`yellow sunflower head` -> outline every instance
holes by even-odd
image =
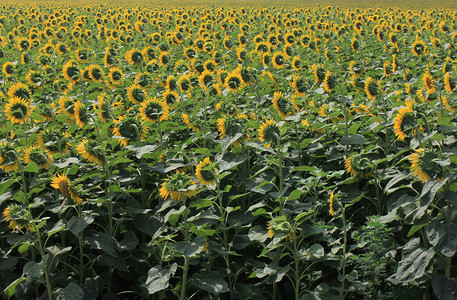
[[[103,150],[96,139],[83,139],[76,147],[77,152],[81,155],[81,157],[90,162],[98,165],[102,167],[104,160]]]
[[[71,186],[70,180],[68,178],[66,174],[62,173],[53,176],[51,180],[51,186],[56,189],[57,189],[66,197],[72,200],[77,204],[81,204],[83,200],[75,193]]]
[[[270,147],[272,143],[275,143],[279,142],[281,133],[280,132],[280,128],[277,124],[273,119],[269,119],[264,122],[261,125],[258,131],[259,135],[259,140],[268,148]]]
[[[196,176],[199,182],[203,185],[211,186],[216,184],[217,180],[217,174],[215,164],[211,162],[210,158],[208,156],[204,159],[197,165],[196,170]]]
[[[424,183],[432,178],[435,178],[439,180],[442,180],[444,173],[444,168],[436,161],[440,158],[438,154],[432,149],[419,148],[411,155],[409,159],[411,164],[411,171],[413,171],[414,176]]]
[[[196,183],[190,175],[184,172],[179,172],[179,171],[174,174],[168,176],[164,181],[161,186],[159,190],[159,196],[164,200],[184,201],[188,198],[196,197],[197,191]]]
[[[366,178],[371,177],[372,173],[372,165],[369,159],[360,155],[355,155],[349,157],[345,159],[345,166],[346,172],[350,174],[352,176],[358,176],[362,178]]]
[[[408,105],[399,109],[396,117],[394,123],[394,133],[398,140],[405,140],[406,136],[414,133],[417,126],[416,117],[412,106]]]
[[[24,151],[23,155],[24,163],[27,164],[32,162],[36,164],[39,168],[49,169],[49,165],[53,163],[53,158],[50,153],[49,151],[42,147],[40,147],[36,145],[29,145]]]
[[[0,142],[0,169],[7,173],[14,171],[17,171],[19,167],[18,162],[18,155],[16,151],[11,144],[8,143],[4,141],[5,142]]]
[[[154,123],[163,121],[169,119],[169,107],[165,100],[160,100],[155,97],[153,98],[148,98],[143,102],[141,103],[140,108],[140,115],[143,121],[150,121]]]
[[[13,124],[17,123],[22,124],[29,121],[32,112],[34,108],[29,101],[23,98],[14,96],[14,97],[9,99],[5,105],[4,111],[5,115],[9,121]]]
[[[31,229],[30,221],[31,223],[32,218],[31,214],[29,210],[17,204],[11,204],[3,211],[2,215],[4,220],[9,223],[8,225],[13,231],[17,230],[21,232],[23,228],[29,230]]]

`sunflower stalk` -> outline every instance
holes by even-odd
[[[33,229],[36,233],[37,234],[38,248],[39,254],[40,252],[41,259],[43,259],[45,255],[45,246],[42,241],[42,239],[39,228],[35,222],[32,222]],[[52,300],[52,288],[50,280],[49,272],[47,264],[44,265],[45,284],[49,300]]]
[[[345,287],[346,266],[346,261],[347,241],[347,230],[345,214],[346,210],[346,206],[343,206],[343,210],[341,216],[343,224],[343,251],[341,264],[342,272],[342,278],[341,282],[340,295],[339,295],[341,300],[344,300],[345,294],[344,295]]]
[[[180,296],[179,300],[185,300],[186,298],[186,290],[188,274],[189,266],[189,257],[185,254],[183,255],[184,259],[183,274]],[[188,226],[187,215],[187,206],[184,210],[183,215],[184,225],[184,229],[183,231],[186,244],[190,243],[190,239]]]
[[[79,247],[79,269],[80,285],[83,285],[84,281],[84,255],[84,247],[83,230],[81,230],[78,235]],[[77,204],[77,211],[79,219],[82,219],[82,206],[79,204]]]

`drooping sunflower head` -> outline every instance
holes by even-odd
[[[225,87],[231,91],[238,91],[242,89],[244,84],[243,80],[241,76],[242,75],[235,71],[233,71],[229,73],[225,79]]]
[[[337,82],[335,75],[330,71],[327,71],[324,80],[324,90],[329,93],[330,93],[335,89]]]
[[[178,93],[175,91],[167,90],[163,93],[162,97],[163,101],[168,105],[172,105],[178,101],[179,97]]]
[[[416,117],[412,106],[408,105],[399,109],[396,117],[394,123],[394,133],[398,140],[405,140],[406,135],[411,135],[416,131],[414,131],[417,126]]]
[[[27,74],[26,77],[27,83],[34,88],[42,88],[44,83],[44,75],[39,71],[30,70]]]
[[[29,89],[28,85],[25,84],[21,82],[18,82],[12,85],[11,85],[7,93],[8,96],[12,98],[15,97],[23,98],[24,99],[29,100],[31,95],[30,89]]]
[[[103,150],[96,139],[83,139],[76,147],[77,152],[81,155],[81,157],[92,163],[96,164],[100,166],[103,165],[104,159]]]
[[[439,180],[443,179],[444,171],[443,167],[436,161],[440,158],[438,154],[432,149],[419,148],[411,155],[409,159],[411,163],[411,171],[413,171],[414,176],[424,183],[432,178],[435,178]]]
[[[174,174],[168,176],[164,181],[159,189],[159,193],[160,197],[164,200],[170,199],[176,201],[184,201],[188,198],[196,197],[197,191],[196,183],[190,175],[184,172],[179,172],[179,171]]]
[[[163,121],[169,119],[169,107],[165,100],[160,100],[155,97],[153,98],[148,98],[143,102],[141,103],[140,108],[140,115],[143,121],[150,121],[154,123]]]
[[[7,173],[18,170],[18,155],[16,151],[11,144],[10,144],[5,141],[4,142],[0,142],[0,169]]]
[[[217,173],[216,168],[214,163],[212,163],[209,157],[207,157],[199,163],[196,168],[196,176],[198,180],[202,185],[206,185],[211,186],[216,184],[217,180]]]
[[[127,51],[125,55],[125,60],[131,65],[140,64],[142,61],[143,63],[143,55],[141,51],[136,49],[132,49],[128,51]]]
[[[36,145],[44,148],[52,154],[59,153],[65,153],[68,151],[69,141],[67,136],[59,130],[52,128],[48,128],[40,132],[37,136]]]
[[[273,54],[272,61],[273,65],[276,69],[280,69],[284,67],[286,60],[285,54],[281,52],[276,52]]]
[[[13,75],[15,72],[15,66],[14,64],[10,62],[7,62],[3,64],[2,69],[5,76],[5,77],[9,77]]]
[[[131,86],[127,88],[127,95],[129,100],[135,104],[137,104],[142,102],[145,100],[147,96],[147,92],[138,84],[132,84]]]
[[[362,178],[366,178],[371,177],[372,173],[372,165],[369,159],[360,155],[355,155],[349,157],[345,159],[345,166],[346,172],[350,174],[352,176],[358,176]]]
[[[75,104],[74,109],[75,120],[77,124],[80,128],[83,128],[88,121],[89,121],[90,117],[89,107],[85,104],[84,104],[82,100],[78,100]]]
[[[302,76],[297,74],[294,74],[293,77],[292,86],[296,95],[299,96],[303,96],[305,95],[308,88],[306,79]]]
[[[379,88],[376,82],[373,78],[369,77],[368,77],[365,82],[365,92],[368,98],[368,99],[373,100],[375,99],[375,95],[376,97],[379,93]]]
[[[312,67],[313,73],[315,78],[315,82],[316,84],[321,82],[325,79],[326,73],[325,69],[321,66],[314,64]]]
[[[53,158],[50,153],[49,151],[42,147],[40,147],[36,145],[29,145],[24,151],[23,155],[24,163],[27,164],[32,162],[36,164],[39,168],[49,169],[49,165],[53,163]]]
[[[191,121],[189,115],[183,113],[182,116],[183,123],[188,126],[188,128],[195,132],[202,131],[201,129],[193,124],[194,122]]]
[[[268,228],[267,226],[268,231],[267,233],[269,238],[273,238],[273,237],[277,236],[280,238],[285,238],[288,242],[292,241],[294,237],[296,237],[291,224],[284,215],[273,219],[268,223]]]
[[[416,40],[412,45],[412,51],[415,56],[419,56],[426,52],[426,46],[424,42],[422,40],[418,39],[416,39]]]
[[[8,120],[13,124],[17,123],[22,124],[29,121],[32,112],[34,108],[29,101],[23,98],[14,96],[16,97],[9,98],[5,106],[4,113]]]
[[[30,221],[31,223],[32,217],[30,211],[24,207],[20,205],[16,204],[11,204],[3,211],[2,215],[4,220],[9,223],[8,225],[13,231],[17,230],[21,232],[23,228],[29,230],[31,229]]]
[[[298,107],[291,100],[291,99],[286,98],[283,93],[279,91],[274,93],[274,97],[272,101],[273,106],[280,116],[283,119],[290,115],[294,113],[298,110]]]
[[[423,81],[425,89],[426,87],[427,94],[433,94],[436,90],[436,89],[433,78],[429,72],[426,72],[423,76]]]
[[[101,67],[97,65],[90,65],[88,70],[89,74],[91,80],[97,82],[101,82],[104,76],[103,71]]]
[[[139,118],[136,118],[124,115],[119,117],[115,122],[115,127],[113,131],[113,135],[119,139],[119,143],[125,148],[128,144],[128,143],[132,141],[136,141],[140,139],[145,140],[148,129]]]
[[[93,107],[96,112],[99,116],[103,123],[105,123],[112,118],[113,114],[113,109],[112,105],[107,97],[105,93],[102,93],[98,95],[97,100]]]
[[[109,73],[108,75],[110,80],[112,84],[121,84],[122,82],[123,77],[123,73],[122,73],[121,69],[120,69],[116,67],[112,67],[111,69],[110,67]]]
[[[243,115],[228,115],[223,118],[217,119],[217,126],[219,133],[221,139],[227,136],[232,138],[238,134],[242,134],[242,137],[238,140],[232,143],[233,146],[240,146],[240,140],[244,139],[248,137],[247,132],[247,118]]]
[[[277,124],[273,119],[269,119],[264,122],[261,125],[258,132],[259,134],[259,140],[268,148],[270,147],[272,143],[277,143],[280,138],[281,133],[280,132],[280,128]]]
[[[206,70],[202,72],[199,77],[200,86],[207,92],[212,85],[215,80],[211,71],[207,70]]]
[[[53,176],[51,180],[51,186],[56,189],[57,189],[66,197],[72,200],[77,204],[81,204],[83,200],[76,194],[72,188],[70,181],[65,173],[61,173]]]
[[[80,79],[80,70],[77,64],[74,60],[70,60],[63,66],[62,73],[63,77],[67,80],[74,84],[75,83]]]

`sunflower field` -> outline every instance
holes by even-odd
[[[246,1],[191,3],[182,1],[138,3],[83,1],[28,1],[22,4],[1,4],[0,27],[0,299],[297,299],[457,299],[457,261],[453,259],[457,249],[457,10],[442,5],[426,8],[389,7],[379,8],[358,7],[353,3],[327,6],[304,2]]]

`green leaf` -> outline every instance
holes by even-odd
[[[300,198],[300,197],[303,193],[303,191],[296,189],[293,191],[292,191],[287,199],[288,200],[295,200]]]
[[[224,280],[218,272],[214,271],[213,271],[209,273],[203,278],[199,278],[197,277],[192,279],[192,284],[193,284],[200,289],[204,290],[214,295],[219,295],[217,294],[225,293],[229,291],[228,283]]]
[[[38,173],[39,169],[37,164],[36,163],[32,161],[33,162],[29,162],[25,168],[24,171],[34,173]]]
[[[447,257],[452,257],[457,250],[457,224],[444,224],[435,218],[426,229],[427,236],[431,245],[432,245],[442,254]]]
[[[59,168],[65,168],[69,166],[70,164],[74,164],[79,162],[79,159],[76,157],[68,157],[64,162],[60,163],[55,163],[53,164]]]
[[[143,286],[148,290],[149,294],[154,294],[158,292],[167,288],[169,284],[170,277],[174,275],[178,267],[176,263],[175,263],[168,268],[164,269],[163,270],[160,266],[156,266],[148,271],[148,276],[144,285]]]
[[[198,236],[191,242],[180,241],[175,243],[174,248],[175,246],[175,250],[181,253],[185,256],[187,257],[191,257],[195,256],[200,253],[203,249],[206,241],[206,237],[204,236]]]
[[[178,210],[174,209],[172,209],[166,214],[164,218],[164,222],[170,222],[171,225],[175,226],[181,214],[186,208],[185,206],[181,206]]]
[[[340,141],[342,144],[347,145],[363,145],[365,141],[365,139],[362,135],[358,134],[354,134],[356,135],[348,136],[343,136]]]
[[[457,300],[457,279],[453,278],[447,279],[444,275],[437,273],[433,274],[432,283],[433,290],[435,294],[439,300]]]
[[[23,268],[23,274],[27,276],[26,277],[33,279],[41,279],[44,273],[44,267],[42,262],[38,263],[31,261],[30,261],[26,263]]]
[[[129,251],[135,249],[138,244],[139,241],[137,237],[134,232],[130,231],[127,231],[124,235],[122,240],[116,244],[120,250],[126,251]]]
[[[248,231],[248,236],[250,240],[250,241],[254,241],[262,243],[268,238],[267,232],[264,228],[259,225],[255,225],[254,227],[250,228],[249,233]]]
[[[56,300],[83,300],[84,298],[84,292],[81,287],[77,284],[73,282],[71,282],[64,288],[58,288],[55,292],[55,294]]]
[[[319,244],[314,244],[309,248],[308,253],[311,255],[315,258],[322,258],[325,254],[325,252],[323,246]]]
[[[7,287],[4,290],[5,294],[10,298],[14,296],[16,294],[17,290],[19,284],[25,280],[27,279],[23,277],[19,277],[14,281]]]
[[[418,231],[422,228],[428,225],[429,224],[428,222],[426,223],[413,225],[409,231],[407,235],[407,237],[411,237],[412,236]]]
[[[228,152],[226,152],[223,156],[221,155],[217,155],[216,157],[216,161],[218,164],[218,172],[221,173],[227,170],[230,170],[236,166],[244,162],[249,156],[246,152],[240,155],[236,155],[232,153]]]
[[[295,167],[293,170],[293,172],[301,171],[305,171],[310,172],[319,170],[318,169],[318,168],[310,166],[298,166],[300,167]]]
[[[190,229],[191,229],[192,232],[198,236],[213,236],[216,232],[216,230],[214,229],[209,228],[207,223],[202,224],[204,225],[198,226],[192,224]]]
[[[18,258],[16,257],[10,257],[0,262],[0,270],[7,270],[12,268],[17,264],[18,260]]]
[[[225,137],[220,141],[222,149],[222,152],[226,152],[225,151],[232,143],[237,141],[238,140],[243,137],[243,133],[237,133],[233,136],[227,136]]]
[[[431,260],[435,254],[433,247],[431,247],[427,250],[421,248],[417,248],[402,259],[399,263],[396,274],[394,276],[393,281],[398,284],[403,284],[410,283],[415,280],[420,278],[424,275],[427,268]]]
[[[76,236],[87,227],[87,225],[91,224],[94,220],[93,216],[88,215],[81,218],[75,217],[75,216],[70,219],[67,223],[67,226],[72,233]]]
[[[87,238],[87,240],[92,247],[96,249],[102,250],[109,255],[116,257],[117,255],[115,242],[112,237],[104,233],[98,232],[92,236]]]

